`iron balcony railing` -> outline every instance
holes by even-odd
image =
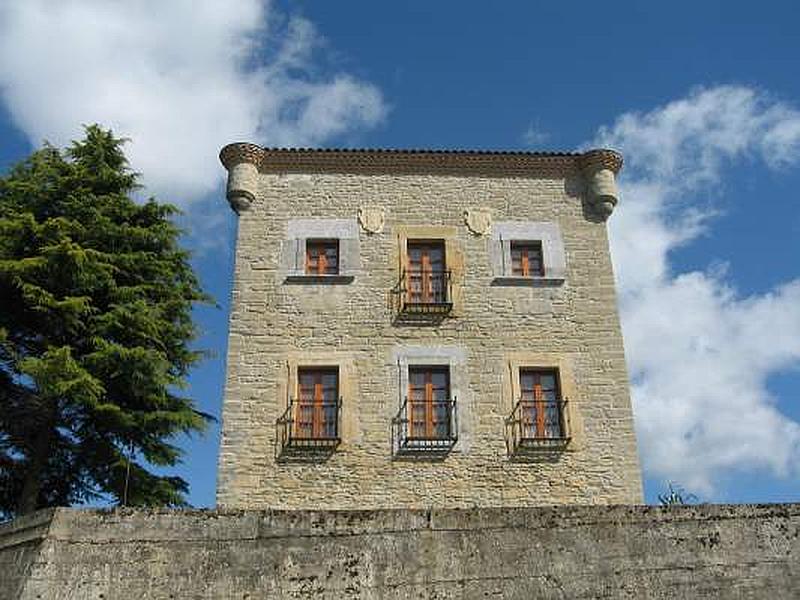
[[[284,413],[276,422],[278,433],[278,445],[281,452],[289,450],[333,450],[340,442],[340,429],[342,398],[332,402],[317,402],[310,400],[292,399]]]
[[[452,281],[451,270],[411,270],[407,269],[402,272],[398,287],[401,303],[401,311],[409,313],[446,313],[452,309]]]
[[[544,449],[558,449],[566,446],[570,439],[570,427],[566,399],[547,400],[543,399],[519,399],[511,414],[506,420],[506,435],[509,454],[513,455],[527,451],[534,451]]]
[[[405,398],[397,415],[393,420],[393,444],[395,454],[418,453],[439,453],[449,451],[458,440],[458,415],[456,398],[440,401],[412,400]]]

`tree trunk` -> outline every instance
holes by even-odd
[[[17,506],[17,514],[22,515],[35,511],[38,507],[38,500],[42,485],[43,472],[48,461],[53,434],[53,428],[49,418],[47,423],[42,426],[35,438]]]

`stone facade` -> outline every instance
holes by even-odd
[[[237,143],[222,150],[222,160],[229,172],[228,198],[239,217],[217,497],[218,506],[241,508],[397,508],[640,503],[642,491],[605,221],[617,203],[613,177],[622,165],[618,154],[604,150],[578,154],[276,150]],[[408,394],[408,369],[418,364],[446,367],[457,407],[456,440],[446,452],[401,454],[397,441],[400,410]],[[326,452],[288,455],[278,422],[297,393],[298,370],[316,365],[337,368],[341,401],[337,446]],[[520,369],[524,368],[557,368],[561,395],[568,400],[562,413],[566,442],[517,453],[509,418],[520,395]],[[441,240],[451,283],[448,309],[440,314],[406,315],[402,276],[410,240]],[[517,277],[510,270],[510,243],[517,238],[541,242],[545,266],[544,277]],[[311,278],[305,272],[305,248],[311,239],[338,240],[339,273]]]

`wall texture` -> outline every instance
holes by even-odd
[[[800,504],[744,506],[707,506],[664,508],[614,506],[447,510],[186,512],[119,510],[109,512],[62,509],[46,511],[0,526],[0,600],[124,599],[393,598],[499,598],[540,599],[654,598],[795,599],[800,588]]]
[[[390,165],[375,172],[315,172],[314,160],[327,160],[333,153],[308,153],[310,164],[265,167],[242,178],[230,163],[229,190],[239,190],[239,220],[217,497],[219,506],[233,508],[397,508],[640,503],[641,483],[604,217],[592,212],[586,175],[577,166],[578,158],[558,157],[560,167],[542,172],[513,168],[512,157],[482,157],[492,165],[442,173],[399,164],[410,155],[393,156]],[[405,369],[412,364],[449,364],[459,420],[458,442],[442,460],[401,460],[392,454],[392,422],[406,394]],[[276,460],[276,423],[294,394],[298,366],[338,365],[342,382],[342,444],[322,462]],[[518,367],[559,367],[573,436],[565,451],[540,453],[524,462],[508,458],[505,422],[518,398]],[[397,288],[406,239],[443,239],[454,282],[454,312],[433,325],[397,320]],[[502,242],[488,232],[479,236],[464,223],[467,210],[483,214],[510,230],[548,231],[545,245],[558,244],[559,279],[532,286],[496,277]],[[318,238],[330,222],[332,238],[348,234],[341,246],[347,276],[324,281],[296,278],[303,231]],[[371,234],[356,224],[364,209],[383,214],[383,226]],[[301,151],[274,154],[279,158],[305,156]],[[362,158],[388,160],[385,155],[366,152]]]

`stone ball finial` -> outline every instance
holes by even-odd
[[[256,198],[259,168],[263,150],[257,145],[246,143],[235,143],[225,146],[220,153],[220,160],[228,171],[228,176],[226,196],[233,210],[238,214],[249,209]]]
[[[597,149],[585,152],[581,158],[581,165],[587,180],[590,203],[605,220],[611,215],[618,202],[618,192],[616,182],[616,175],[621,170],[623,162],[622,155],[611,149]]]

